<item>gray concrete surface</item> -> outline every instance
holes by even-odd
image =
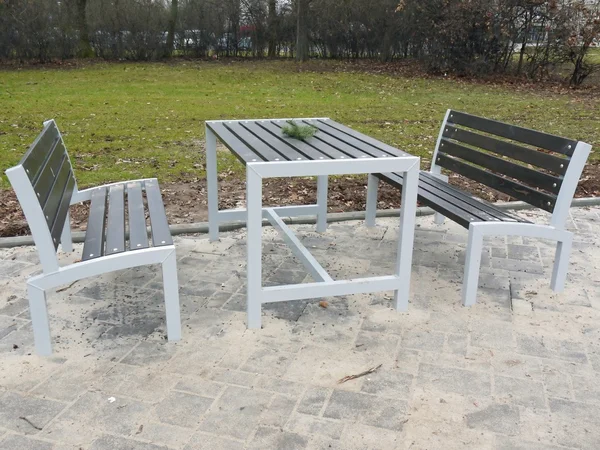
[[[459,305],[466,231],[454,224],[434,225],[431,217],[418,218],[409,313],[399,314],[390,308],[390,292],[266,305],[262,330],[245,330],[245,247],[243,230],[224,234],[220,242],[211,244],[204,235],[177,237],[184,339],[178,343],[166,343],[160,274],[156,268],[134,269],[78,282],[49,297],[55,355],[47,359],[34,356],[24,281],[39,269],[35,250],[27,246],[0,251],[0,449],[354,449],[595,449],[600,447],[600,247],[600,207],[573,209],[569,227],[577,234],[566,291],[557,295],[548,288],[554,253],[551,243],[519,238],[499,238],[486,241],[477,305],[469,309]],[[387,275],[393,268],[397,230],[395,219],[380,219],[378,228],[368,230],[360,221],[332,224],[326,234],[316,234],[310,225],[294,226],[306,244],[333,276]],[[264,228],[265,285],[311,281],[273,230]],[[382,365],[372,374],[338,385],[338,379]],[[544,213],[525,211],[520,213],[537,221],[546,219]],[[60,256],[65,261],[76,261],[80,245],[73,254]]]

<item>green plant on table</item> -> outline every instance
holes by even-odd
[[[317,128],[311,125],[299,125],[293,121],[288,121],[288,125],[287,125],[282,128],[282,132],[287,136],[295,139],[304,140],[311,137],[315,135],[318,130]]]

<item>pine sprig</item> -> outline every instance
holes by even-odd
[[[304,140],[311,137],[315,135],[317,131],[317,128],[311,125],[299,125],[293,121],[288,121],[288,125],[287,125],[282,128],[282,132],[287,136],[295,139]]]

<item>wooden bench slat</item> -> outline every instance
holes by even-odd
[[[318,121],[328,127],[344,133],[372,147],[396,157],[401,156],[405,156],[408,154],[403,151],[372,138],[342,124],[329,120],[319,119]]]
[[[559,175],[565,175],[570,159],[520,146],[516,144],[473,132],[466,129],[460,128],[453,126],[447,126],[443,132],[443,136],[454,140],[486,150],[551,171]]]
[[[486,215],[475,211],[469,212],[462,208],[455,202],[451,202],[426,189],[419,183],[418,192],[418,200],[423,204],[430,207],[467,229],[472,221],[482,222],[486,221]],[[400,174],[394,173],[376,174],[380,178],[401,190],[403,185],[403,178]]]
[[[60,238],[64,227],[69,210],[72,196],[75,185],[75,179],[73,176],[69,176],[54,221],[51,230],[51,234],[56,250],[60,242]]]
[[[550,212],[552,212],[556,200],[556,196],[538,191],[526,185],[496,175],[489,171],[481,169],[439,152],[436,163],[440,166],[451,170],[470,179],[486,185],[501,192]]]
[[[64,146],[60,140],[57,140],[49,150],[46,161],[36,180],[33,184],[34,190],[40,203],[43,207],[50,192],[55,179],[66,156],[66,152]]]
[[[325,159],[332,159],[332,157],[327,154],[320,151],[303,141],[291,138],[287,136],[283,135],[280,128],[271,121],[263,121],[261,122],[257,122],[257,125],[265,130],[278,139],[284,142],[289,146],[293,147],[297,151],[302,154],[308,159],[314,160]]]
[[[255,123],[246,123],[242,122],[241,126],[264,142],[264,144],[274,148],[280,147],[281,142],[285,142],[289,144],[288,142],[278,139],[266,130]],[[284,155],[286,160],[302,160],[313,159],[298,151],[293,145],[285,145],[287,146],[277,152]],[[280,156],[279,160],[284,160],[284,158]]]
[[[254,152],[266,161],[283,160],[281,161],[289,160],[285,156],[279,153],[263,142],[255,135],[241,126],[240,122],[232,122],[228,123],[225,123],[225,127]]]
[[[313,137],[311,137],[299,142],[303,142],[308,145],[312,147],[316,150],[328,156],[333,159],[341,159],[349,157],[338,149],[324,142],[318,140]],[[288,124],[284,121],[277,121],[273,120],[272,123],[281,129]],[[282,133],[282,131],[279,132]]]
[[[481,166],[494,172],[502,174],[528,184],[533,187],[540,188],[558,195],[562,181],[560,178],[524,166],[504,159],[469,148],[444,138],[442,140],[440,150],[445,154],[451,155]]]
[[[111,186],[108,195],[108,210],[106,236],[106,247],[105,254],[108,255],[118,253],[125,251],[125,194],[124,185]]]
[[[61,201],[65,192],[66,185],[73,176],[68,158],[64,158],[60,169],[56,177],[46,200],[43,206],[43,210],[48,226],[51,227],[56,219]]]
[[[157,182],[153,180],[149,180],[145,182],[145,187],[151,226],[152,244],[155,246],[173,245],[173,241],[171,236],[162,198],[159,187]]]
[[[456,124],[506,138],[570,156],[573,154],[577,141],[509,124],[456,111],[451,111],[448,120],[448,125]]]
[[[242,163],[251,162],[264,161],[264,159],[259,155],[253,152],[239,139],[224,126],[223,122],[207,122],[207,127],[215,133],[221,141]]]
[[[57,128],[53,121],[48,124],[45,127],[22,158],[20,162],[33,185],[36,180],[40,173],[49,154],[49,149],[53,147],[59,140],[60,136]]]
[[[98,188],[91,193],[91,201],[87,227],[84,244],[82,258],[83,261],[96,258],[104,255],[105,231],[106,202],[107,198],[107,192],[106,188]]]
[[[127,202],[128,208],[129,234],[130,238],[129,240],[130,250],[140,249],[149,247],[149,242],[146,224],[145,211],[142,193],[142,188],[141,183],[129,183],[127,186]]]
[[[518,216],[514,216],[500,209],[482,199],[477,198],[444,181],[439,179],[427,172],[421,172],[420,175],[419,182],[423,184],[428,184],[440,190],[448,192],[452,196],[456,198],[460,202],[469,204],[486,212],[490,215],[502,221],[507,221],[528,222],[527,220],[523,219]]]

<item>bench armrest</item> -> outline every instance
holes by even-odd
[[[91,200],[92,193],[97,189],[102,188],[109,188],[115,186],[126,184],[134,182],[144,183],[147,181],[156,180],[156,178],[148,178],[144,179],[140,179],[111,183],[82,190],[78,190],[74,192],[71,201],[71,205]]]

